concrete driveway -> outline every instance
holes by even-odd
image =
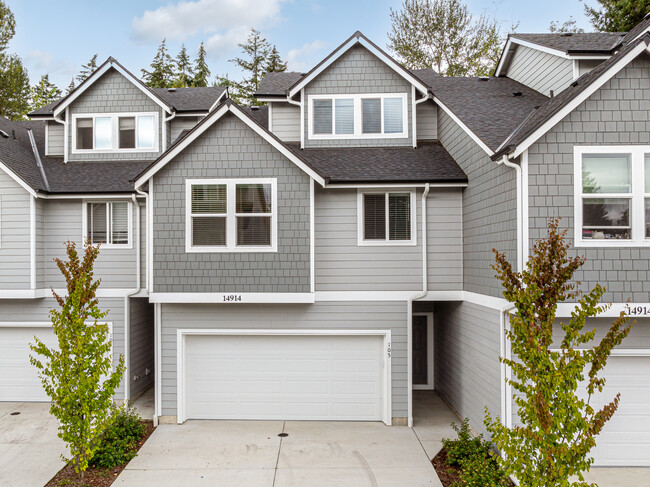
[[[0,487],[24,486],[29,487],[41,487],[53,477],[64,465],[59,456],[64,453],[64,445],[57,436],[58,423],[49,413],[49,403],[18,403],[0,402]],[[12,414],[17,412],[21,414]]]
[[[205,486],[209,485],[248,486],[299,486],[303,487],[324,486],[441,486],[437,476],[423,447],[414,431],[405,427],[388,427],[380,423],[329,422],[235,421],[189,421],[182,425],[160,425],[117,480],[114,486]],[[280,432],[289,436],[279,438]]]

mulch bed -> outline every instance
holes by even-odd
[[[443,449],[433,458],[432,463],[439,478],[443,486],[444,487],[450,487],[455,482],[460,482],[460,478],[459,474],[461,469],[447,465],[447,453],[445,449]],[[514,483],[511,480],[509,483],[511,487],[515,487]]]
[[[110,487],[129,462],[125,464],[114,468],[89,467],[86,471],[82,481],[71,465],[67,465],[60,470],[44,487],[62,487],[66,486],[79,487]],[[145,434],[138,443],[137,451],[139,450],[153,432],[155,428],[152,420],[144,420],[141,422],[146,425],[147,429]]]

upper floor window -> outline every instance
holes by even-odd
[[[345,138],[349,139],[358,138],[407,137],[407,95],[403,93],[391,94],[335,95],[313,95],[309,97],[310,107],[309,134],[310,138],[319,139]]]
[[[149,113],[73,115],[73,152],[100,151],[112,152],[121,151],[157,151],[158,143],[157,131],[158,121],[158,113]]]
[[[228,252],[275,251],[277,246],[277,210],[276,179],[215,179],[213,180],[188,180],[186,184],[187,197],[186,252]]]
[[[650,244],[650,147],[636,146],[591,146],[575,148],[575,196],[576,246],[637,246]]]
[[[84,236],[93,244],[102,244],[102,247],[111,246],[130,246],[129,236],[130,218],[130,203],[126,201],[116,201],[114,202],[91,202],[85,203],[85,227]]]
[[[358,192],[358,245],[416,245],[415,236],[416,232],[415,221],[415,190],[405,191],[386,191]]]

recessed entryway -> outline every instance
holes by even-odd
[[[434,390],[434,334],[433,313],[427,312],[425,313],[413,313],[412,324],[412,378],[414,390]]]

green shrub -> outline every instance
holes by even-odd
[[[469,419],[465,418],[459,426],[452,422],[452,427],[458,435],[458,439],[452,440],[446,438],[441,441],[447,453],[447,465],[463,468],[464,463],[468,460],[478,457],[488,457],[490,454],[490,443],[483,439],[482,435],[475,437],[471,434],[469,423]]]
[[[498,465],[491,453],[486,456],[476,456],[466,459],[459,474],[461,482],[452,483],[452,487],[508,487],[509,482],[505,474]]]
[[[90,463],[93,466],[110,468],[125,464],[137,455],[137,444],[142,438],[146,432],[146,426],[142,423],[141,419],[133,408],[116,410],[114,420],[110,426],[105,430],[101,438],[100,445],[93,457]]]

